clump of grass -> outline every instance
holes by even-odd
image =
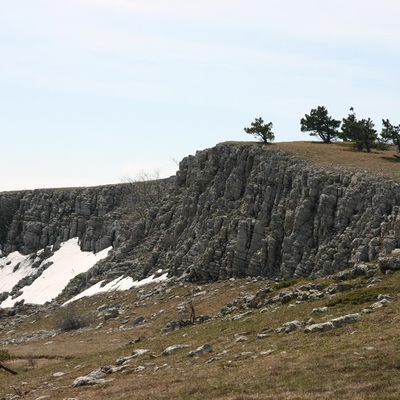
[[[327,301],[326,306],[331,307],[338,305],[349,305],[347,304],[355,305],[359,305],[367,303],[376,301],[378,296],[378,295],[382,293],[382,289],[376,288],[368,288],[364,289],[357,289],[352,291],[339,294],[332,298]]]
[[[294,278],[292,279],[285,280],[277,283],[272,287],[276,290],[278,290],[290,287],[304,280],[304,278]]]

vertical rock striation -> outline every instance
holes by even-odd
[[[110,279],[122,274],[141,279],[161,268],[173,275],[185,275],[193,281],[209,281],[232,277],[259,276],[274,278],[327,275],[347,268],[353,263],[369,261],[400,246],[400,185],[362,173],[341,172],[311,166],[271,146],[251,144],[223,143],[183,159],[175,177],[164,182],[162,195],[139,212],[129,199],[132,193],[130,186],[120,185],[93,188],[26,191],[0,194],[0,238],[3,252],[19,251],[27,253],[79,236],[83,250],[98,251],[112,244],[113,248],[108,258],[82,279],[88,284],[100,279]]]
[[[389,252],[400,245],[399,214],[400,191],[397,184],[360,173],[337,172],[311,166],[269,146],[242,145],[225,143],[186,158],[181,163],[176,178],[176,191],[146,222],[146,231],[143,243],[151,244],[151,256],[155,260],[154,267],[168,268],[173,275],[188,274],[191,280],[202,281],[223,279],[235,276],[264,276],[272,278],[286,278],[298,276],[314,276],[330,274],[346,268],[352,263],[372,260],[379,254]],[[140,243],[136,248],[137,254],[146,254]]]
[[[62,242],[74,237],[79,237],[81,241],[81,248],[85,251],[99,251],[112,245],[114,239],[118,214],[113,211],[121,205],[124,194],[125,187],[116,185],[93,188],[63,189],[45,189],[5,193],[0,193],[0,228],[1,250],[5,253],[16,251],[26,254],[32,253],[47,246],[53,245],[57,246]]]

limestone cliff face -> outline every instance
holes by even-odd
[[[361,174],[340,173],[312,167],[285,154],[271,146],[258,146],[223,144],[182,160],[176,179],[177,193],[146,221],[145,245],[151,244],[153,265],[167,268],[173,273],[179,275],[186,273],[194,280],[212,280],[237,276],[253,276],[282,277],[326,275],[347,268],[350,263],[372,260],[381,252],[389,252],[400,245],[399,186]],[[140,246],[136,248],[137,254],[145,254]]]
[[[284,153],[272,146],[225,143],[197,153],[184,159],[175,178],[163,187],[162,195],[139,213],[135,201],[128,201],[133,192],[122,185],[88,189],[46,190],[0,194],[0,236],[3,252],[18,250],[28,253],[75,236],[80,236],[83,250],[99,250],[113,244],[113,250],[107,260],[82,277],[79,288],[99,280],[125,274],[138,278],[146,276],[161,268],[175,275],[186,274],[191,280],[206,281],[242,276],[264,276],[272,278],[326,275],[349,267],[352,263],[372,260],[379,254],[385,254],[400,246],[400,189],[397,184],[360,173],[337,172],[311,166]]]
[[[116,223],[118,216],[114,211],[121,203],[124,196],[124,186],[106,186],[95,188],[61,189],[46,189],[5,193],[0,194],[0,232],[1,248],[4,253],[19,251],[24,254],[28,254],[51,245],[58,245],[62,242],[74,237],[80,237],[82,250],[87,251],[98,251],[112,245],[115,239]]]

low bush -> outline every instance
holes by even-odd
[[[10,359],[11,357],[11,356],[8,350],[4,349],[0,349],[0,362],[2,361],[6,361]]]
[[[72,309],[67,311],[66,311],[62,316],[56,323],[56,327],[60,330],[64,332],[75,330],[82,328],[88,325],[89,321],[87,317],[78,314],[76,310]]]

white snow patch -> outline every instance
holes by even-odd
[[[31,268],[32,262],[29,255],[26,256],[22,255],[18,252],[13,252],[7,256],[0,259],[0,293],[5,292],[11,291],[14,286],[23,278],[32,274],[36,272],[36,269]]]
[[[17,302],[23,300],[27,303],[39,304],[43,304],[56,298],[73,278],[81,273],[88,271],[91,268],[99,261],[107,256],[111,247],[107,248],[96,254],[89,252],[85,252],[81,251],[78,243],[78,238],[73,238],[62,244],[60,249],[44,262],[52,262],[53,264],[44,271],[32,284],[21,289],[22,294],[13,300],[10,296],[0,304],[4,308],[11,307]],[[11,290],[16,283],[25,276],[32,275],[36,270],[31,267],[33,260],[28,260],[29,256],[23,256],[18,253],[13,253],[6,257],[7,261],[0,260],[0,292]],[[19,261],[21,264],[17,271],[12,273],[13,269]],[[9,265],[5,265],[8,261],[12,261]]]
[[[134,281],[131,277],[127,277],[121,276],[103,286],[101,284],[105,281],[101,281],[72,298],[63,304],[64,306],[83,297],[87,297],[95,295],[101,293],[115,291],[125,291],[130,289],[134,287],[138,287],[146,285],[152,283],[157,283],[162,281],[167,280],[168,273],[165,273],[157,277],[154,275],[149,276],[149,277],[139,281]]]

